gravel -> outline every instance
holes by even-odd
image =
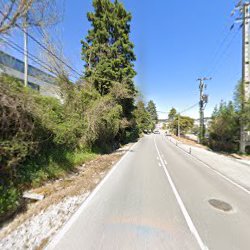
[[[86,193],[78,196],[68,197],[64,199],[56,205],[52,205],[45,210],[34,216],[28,219],[15,230],[10,234],[4,238],[0,242],[0,249],[4,250],[35,249],[39,248],[42,244],[55,234],[66,222],[77,209],[81,203],[82,203],[90,193]]]

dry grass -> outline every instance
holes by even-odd
[[[208,150],[212,151],[211,150],[210,148],[209,150],[209,147],[199,144],[196,142],[192,140],[185,138],[180,137],[180,138],[174,135],[172,135],[173,138],[188,145],[197,147],[202,148]],[[232,157],[238,159],[246,160],[250,160],[250,155],[242,155],[234,153],[232,154],[224,152],[217,152],[217,153],[225,156]]]
[[[33,216],[38,214],[43,211],[50,206],[59,202],[66,197],[74,196],[78,195],[92,191],[101,180],[117,161],[121,158],[124,153],[126,153],[131,145],[129,144],[113,153],[107,155],[103,155],[99,156],[94,160],[90,161],[83,165],[76,168],[73,174],[69,175],[65,178],[50,182],[43,186],[29,191],[45,195],[45,200],[29,203],[26,210],[18,214],[15,218],[10,221],[6,222],[3,226],[0,232],[0,239],[11,233],[13,231],[20,225]]]
[[[173,138],[188,145],[189,145],[201,148],[208,149],[209,149],[208,147],[197,143],[197,142],[194,141],[186,138],[180,137],[178,137],[174,135],[172,135]]]
[[[47,244],[49,240],[49,238],[47,238],[43,240],[39,246],[34,249],[36,250],[43,250]]]

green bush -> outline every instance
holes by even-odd
[[[54,98],[41,96],[40,94],[28,88],[24,88],[20,82],[13,78],[0,75],[0,173],[3,184],[1,190],[2,194],[1,198],[0,211],[7,213],[18,206],[19,196],[22,191],[31,187],[37,187],[41,185],[49,179],[54,179],[64,176],[67,172],[72,171],[74,167],[96,157],[95,150],[99,153],[106,153],[111,151],[118,147],[121,142],[128,142],[138,137],[139,130],[135,120],[132,122],[123,117],[123,106],[117,101],[113,92],[102,97],[98,92],[91,84],[87,83],[83,87],[66,82],[61,82],[60,84],[64,99],[63,103]]]
[[[238,147],[238,142],[240,133],[240,129],[239,116],[235,109],[235,108],[232,102],[227,103],[221,102],[219,108],[214,110],[210,124],[209,129],[210,136],[209,137],[209,145],[212,149],[220,151],[234,152],[238,151],[239,145]]]
[[[14,187],[12,185],[3,187],[5,186],[0,185],[0,220],[1,222],[1,217],[7,216],[7,215],[12,213],[16,211],[20,204],[20,192]]]

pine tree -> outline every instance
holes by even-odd
[[[125,89],[125,96],[119,96],[118,102],[122,105],[124,116],[130,118],[134,105],[134,98],[137,93],[134,86],[133,79],[136,74],[133,63],[136,59],[133,50],[134,46],[129,37],[130,31],[130,22],[132,18],[131,14],[126,11],[123,5],[116,0],[113,4],[110,0],[93,0],[94,11],[87,14],[88,19],[91,23],[92,28],[89,31],[85,41],[82,41],[82,58],[85,62],[85,76],[87,80],[93,83],[95,87],[102,96],[111,93],[113,86],[118,84],[118,89]]]
[[[209,143],[210,147],[216,150],[231,151],[236,151],[238,148],[238,143],[237,143],[240,134],[240,130],[239,115],[235,109],[234,103],[230,101],[229,103],[221,102],[218,108],[215,107],[210,124],[209,129]]]
[[[145,105],[143,101],[138,101],[136,108],[134,112],[136,120],[137,126],[139,129],[140,133],[145,131],[145,130],[149,131],[153,130],[155,125],[153,120],[152,119],[150,114],[145,107]]]
[[[158,120],[157,110],[156,107],[155,103],[151,100],[150,100],[147,106],[147,111],[148,111],[150,115],[152,120],[156,123]]]
[[[171,108],[171,109],[168,115],[168,119],[171,121],[172,121],[176,118],[177,114],[177,110],[175,108]]]

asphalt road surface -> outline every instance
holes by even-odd
[[[137,249],[187,249],[250,250],[250,204],[249,193],[245,192],[188,155],[171,143],[162,135],[147,135],[137,143],[133,147],[113,169],[100,185],[47,247],[47,249],[72,250],[85,249],[83,250],[96,249],[119,250],[126,249],[130,250]]]

